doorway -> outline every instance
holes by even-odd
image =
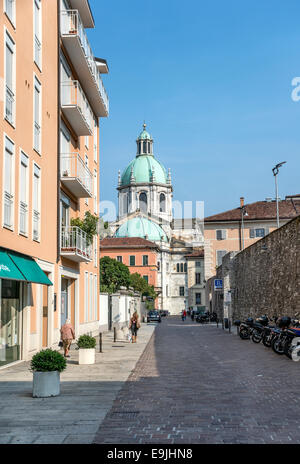
[[[62,278],[61,283],[61,326],[63,326],[68,318],[69,314],[68,301],[68,279]]]

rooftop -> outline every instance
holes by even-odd
[[[276,200],[265,200],[243,205],[248,216],[244,216],[244,221],[263,220],[276,220],[277,215],[276,204]],[[300,215],[300,195],[289,196],[279,202],[279,213],[280,219],[286,219],[288,220]],[[209,223],[223,221],[241,221],[241,207],[237,207],[237,208],[204,218],[204,222]]]
[[[158,248],[157,244],[151,241],[142,238],[136,237],[115,237],[111,238],[107,237],[100,241],[100,249],[109,248]]]

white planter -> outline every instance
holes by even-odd
[[[95,362],[95,348],[87,348],[89,349],[80,348],[79,351],[79,364],[94,364]]]
[[[39,372],[35,371],[33,373],[33,397],[42,398],[47,397],[58,396],[60,393],[60,371],[43,372]]]

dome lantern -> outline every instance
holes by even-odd
[[[146,130],[146,123],[144,123],[143,126],[143,130],[140,134],[136,141],[137,145],[137,155],[135,156],[148,155],[153,156],[153,140],[151,136]]]

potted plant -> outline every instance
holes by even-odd
[[[87,335],[81,335],[78,339],[77,344],[79,351],[79,364],[94,364],[95,362],[95,354],[96,340],[94,337]]]
[[[42,350],[34,355],[31,360],[31,370],[33,373],[33,397],[43,398],[44,397],[58,396],[60,393],[60,374],[66,367],[66,361],[62,354],[50,348],[48,349]]]

